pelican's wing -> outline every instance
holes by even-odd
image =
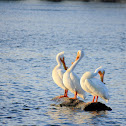
[[[104,99],[109,99],[108,91],[106,87],[105,88],[105,84],[100,81],[99,79],[93,78],[91,79],[87,79],[85,80],[86,86],[86,88],[91,92],[88,92],[95,96],[98,96]]]
[[[72,84],[76,89],[78,86],[79,83],[80,85],[80,80],[78,76],[73,72],[70,73],[70,78],[72,82]]]
[[[59,70],[54,70],[52,76],[55,83],[60,87],[64,89],[65,89],[65,87],[63,83],[63,77],[64,71],[61,69],[57,69]]]
[[[85,99],[86,95],[85,96],[85,92],[82,88],[80,84],[80,79],[73,71],[70,75],[70,77],[74,85],[75,89],[78,93],[78,96],[84,99]]]
[[[65,72],[65,70],[60,69],[56,72],[58,72],[58,75],[61,80],[63,80],[63,75]]]

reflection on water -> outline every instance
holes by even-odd
[[[51,124],[55,124],[55,122],[56,122],[60,124],[71,124],[71,122],[74,124],[93,124],[97,122],[95,120],[98,118],[107,118],[107,111],[102,111],[98,112],[94,111],[95,112],[85,112],[82,110],[80,110],[72,108],[64,107],[60,108],[62,107],[54,107],[46,113],[50,118],[52,120],[51,123]]]

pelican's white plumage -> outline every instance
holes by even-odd
[[[63,75],[65,72],[65,71],[62,67],[62,61],[60,60],[64,60],[64,52],[59,52],[61,53],[58,53],[56,57],[56,60],[58,64],[57,67],[56,65],[52,72],[52,77],[55,83],[60,87],[65,90],[67,90],[63,83]]]
[[[80,50],[78,51],[78,55],[75,61],[71,66],[68,70],[67,68],[67,71],[64,73],[63,78],[63,82],[66,88],[76,95],[76,92],[78,96],[84,99],[85,99],[85,91],[81,88],[80,81],[79,77],[73,72],[73,71],[75,67],[82,58],[84,56],[84,52]]]
[[[80,81],[81,85],[81,86],[83,89],[84,90],[89,93],[93,95],[94,96],[98,96],[105,100],[106,102],[110,99],[109,98],[108,90],[103,82],[100,82],[102,81],[94,77],[99,73],[99,71],[103,72],[105,70],[101,67],[100,67],[96,69],[94,73],[89,72],[85,72],[82,76]]]

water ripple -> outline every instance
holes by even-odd
[[[42,1],[34,1],[34,3],[26,1],[21,1],[19,2],[0,2],[0,15],[1,19],[0,28],[0,69],[1,73],[0,78],[0,125],[46,125],[63,125],[65,126],[70,125],[74,126],[79,125],[125,125],[126,120],[125,117],[125,89],[125,84],[126,80],[125,75],[126,65],[125,56],[126,52],[125,48],[126,32],[126,26],[125,22],[126,18],[125,14],[126,10],[126,4],[113,4],[109,3],[105,4],[101,3],[69,2],[53,3]],[[60,108],[60,107],[51,106],[53,103],[52,98],[63,94],[63,90],[54,83],[52,79],[52,71],[56,64],[56,56],[60,51],[64,51],[65,58],[68,68],[75,59],[76,53],[80,49],[84,49],[85,54],[84,58],[80,61],[75,70],[80,78],[85,71],[93,71],[98,67],[102,65],[106,69],[105,80],[106,85],[109,89],[110,95],[111,96],[110,100],[107,104],[113,108],[113,111],[109,112],[105,111],[99,112],[85,112],[81,110],[72,109],[64,107]],[[91,101],[92,97],[91,95],[87,94],[86,102]],[[69,96],[71,97],[74,95],[69,92]],[[98,99],[103,103],[102,99]]]

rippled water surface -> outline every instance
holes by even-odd
[[[81,2],[49,2],[39,1],[26,1],[0,2],[0,80],[0,125],[16,126],[19,125],[60,125],[64,126],[69,125],[103,125],[107,126],[118,125],[122,126],[126,125],[126,51],[126,4],[114,3],[97,3],[89,2],[91,3]],[[62,95],[64,91],[61,89],[53,82],[51,74],[54,67],[57,63],[55,59],[58,52],[65,51],[65,58],[67,66],[69,67],[76,56],[76,52],[80,49],[84,49],[85,55],[84,57],[77,66],[74,71],[80,78],[85,71],[93,71],[98,67],[102,65],[106,69],[105,78],[106,85],[109,89],[110,101],[105,104],[109,106],[114,110],[105,112],[85,112],[81,110],[76,110],[64,107],[61,108],[50,105],[53,104],[52,98],[59,95]],[[86,102],[91,101],[93,96],[87,94]],[[99,101],[104,103],[106,102],[99,98]],[[74,95],[69,92],[70,97]]]

